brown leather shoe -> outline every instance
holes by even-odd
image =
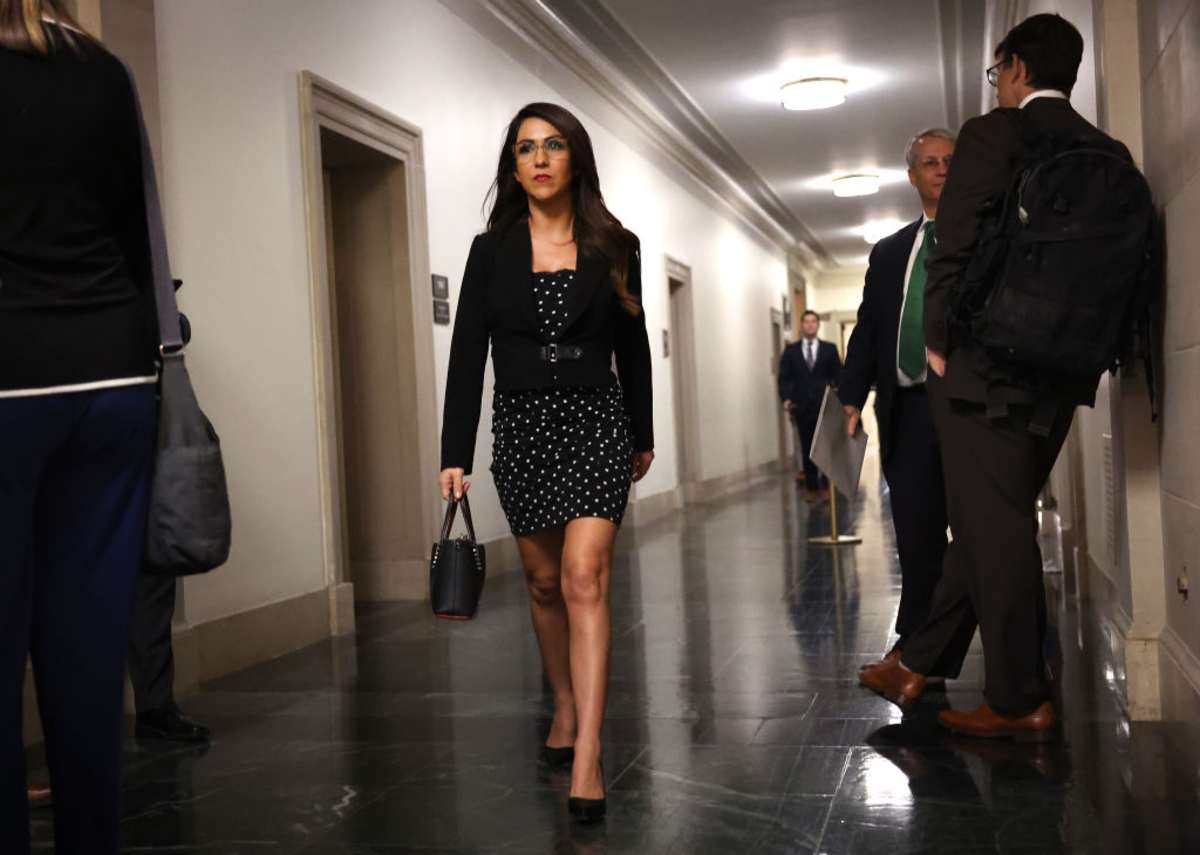
[[[36,785],[30,784],[27,788],[27,795],[29,804],[32,809],[44,808],[51,804],[51,800],[52,792],[50,786]]]
[[[938,717],[940,724],[958,734],[983,738],[1010,738],[1022,741],[1044,742],[1054,739],[1056,719],[1051,702],[1045,702],[1032,712],[1022,717],[1008,717],[996,713],[986,704],[971,712],[948,710],[941,712]]]
[[[903,668],[898,655],[894,660],[860,671],[859,678],[861,684],[903,708],[907,708],[920,697],[924,689],[925,680],[924,676]]]
[[[859,671],[861,673],[869,669],[881,667],[893,664],[899,660],[900,652],[898,648],[894,648],[881,659],[861,665]]]

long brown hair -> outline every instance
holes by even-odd
[[[522,108],[509,124],[500,154],[495,181],[489,193],[493,202],[488,221],[488,231],[501,233],[529,215],[528,197],[516,178],[515,146],[520,126],[527,118],[539,118],[554,126],[567,141],[573,175],[571,183],[574,237],[581,255],[599,255],[608,262],[611,282],[623,306],[630,314],[637,315],[641,309],[639,301],[628,289],[630,256],[637,247],[636,239],[606,207],[600,188],[594,152],[589,135],[576,117],[563,107],[549,103],[531,103]]]
[[[87,38],[82,29],[60,0],[0,0],[0,47],[30,53],[49,54],[54,47],[47,22],[60,24],[59,30],[64,34],[68,43],[72,43],[76,37]]]

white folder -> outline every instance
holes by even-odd
[[[847,434],[848,417],[839,398],[832,387],[828,387],[824,396],[810,453],[811,460],[829,479],[833,486],[849,499],[853,499],[857,493],[866,452],[868,437],[860,424],[855,436],[851,437]]]

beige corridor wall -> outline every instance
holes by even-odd
[[[1200,397],[1200,243],[1194,237],[1200,221],[1200,83],[1200,0],[1142,0],[1140,7],[1146,171],[1166,219],[1168,263],[1165,315],[1162,439],[1162,473],[1164,545],[1164,584],[1167,590],[1168,626],[1164,643],[1200,691],[1200,606],[1195,594],[1186,600],[1175,593],[1177,575],[1190,571],[1193,588],[1200,582]]]
[[[807,290],[809,308],[822,314],[833,312],[857,312],[861,303],[866,271],[865,267],[857,268],[841,268],[816,274]]]
[[[434,0],[356,0],[352,8],[325,0],[158,0],[157,13],[166,205],[173,263],[187,285],[180,298],[197,331],[189,362],[202,400],[223,435],[235,512],[235,546],[231,564],[207,578],[186,581],[188,619],[196,624],[324,588],[308,263],[300,156],[297,74],[307,68],[421,128],[424,134],[431,270],[450,276],[455,300],[471,237],[482,228],[481,202],[491,179],[504,125],[522,102],[563,98],[529,70],[546,60],[516,61]],[[769,461],[778,454],[774,418],[762,417],[776,406],[770,372],[770,314],[788,285],[784,251],[740,226],[712,196],[665,174],[631,145],[580,113],[594,137],[605,194],[614,212],[642,237],[646,308],[654,360],[658,462],[640,489],[642,497],[676,487],[669,365],[661,353],[661,331],[668,321],[664,252],[692,267],[696,297],[702,478],[718,477]],[[476,460],[476,519],[481,537],[491,539],[507,533],[486,468],[491,451],[486,397]],[[450,331],[438,326],[434,334],[439,391],[443,385]]]

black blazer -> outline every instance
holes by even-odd
[[[616,381],[611,370],[614,358],[631,424],[634,450],[644,451],[653,449],[651,361],[644,311],[632,316],[622,305],[609,279],[609,264],[603,257],[579,255],[574,285],[568,296],[567,316],[558,348],[577,348],[581,357],[550,362],[542,357],[545,341],[537,319],[532,286],[532,245],[527,220],[522,220],[502,234],[487,232],[476,237],[470,251],[460,293],[449,362],[442,434],[441,468],[472,469],[481,405],[485,365],[490,341],[496,390],[505,392],[528,389],[573,386],[606,386]],[[629,261],[628,287],[631,294],[641,299],[640,251],[635,246]]]
[[[792,414],[797,421],[812,421],[818,417],[825,390],[828,386],[835,384],[842,365],[836,346],[830,342],[818,340],[817,354],[813,369],[809,369],[803,350],[803,339],[788,345],[781,356],[778,378],[780,400],[791,401],[794,406]]]
[[[888,460],[893,446],[893,404],[898,386],[897,350],[900,318],[904,301],[905,276],[913,245],[920,231],[921,218],[877,243],[870,254],[862,301],[858,311],[856,325],[848,344],[845,365],[838,382],[839,396],[843,404],[862,408],[873,385],[876,389],[875,408],[879,427],[881,459]]]
[[[940,201],[937,222],[937,242],[929,257],[925,304],[925,337],[929,348],[948,357],[945,390],[949,397],[972,401],[1032,402],[1034,393],[1011,379],[970,341],[952,342],[947,323],[947,306],[976,247],[979,211],[986,201],[1006,191],[1023,168],[1028,156],[1026,140],[1055,136],[1069,139],[1083,136],[1095,138],[1094,145],[1108,147],[1128,159],[1127,148],[1104,134],[1077,113],[1067,100],[1041,97],[1029,103],[1024,109],[1000,108],[963,124]],[[1072,403],[1093,405],[1095,388],[1062,390],[1053,397]]]

